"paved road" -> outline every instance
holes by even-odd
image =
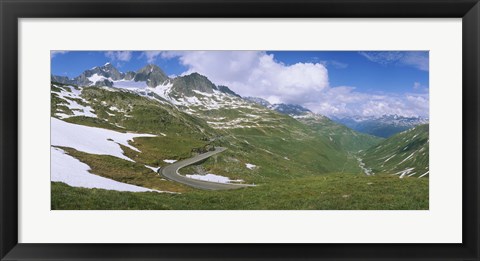
[[[161,174],[168,179],[174,181],[193,187],[201,189],[210,190],[219,190],[238,189],[252,185],[242,184],[235,184],[221,183],[211,182],[199,180],[188,178],[178,173],[178,170],[189,165],[191,165],[226,150],[226,148],[221,147],[217,147],[214,151],[210,151],[196,156],[195,157],[176,162],[165,167],[161,170]]]

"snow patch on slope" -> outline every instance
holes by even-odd
[[[410,174],[415,168],[411,167],[413,168],[408,168],[404,170],[398,172],[393,175],[398,175],[400,174],[399,178],[403,178],[406,175]]]
[[[123,145],[135,151],[141,152],[136,148],[127,143],[137,137],[154,137],[157,135],[146,134],[122,133],[110,130],[68,123],[55,118],[51,118],[51,145],[58,146],[70,147],[83,152],[100,155],[109,155],[133,162],[133,160],[125,156],[119,144]]]
[[[96,73],[89,77],[88,78],[89,81],[93,83],[91,85],[95,84],[97,81],[106,80],[104,79],[111,81],[113,80],[111,78],[107,78]]]
[[[186,177],[194,179],[212,182],[221,183],[244,182],[240,179],[236,180],[232,180],[227,177],[222,176],[213,174],[200,175],[198,174],[187,174]]]
[[[146,83],[146,82],[141,81],[135,82],[137,81],[125,80],[122,80],[118,81],[114,81],[113,83],[113,87],[117,88],[128,89],[144,89],[148,87]]]
[[[412,153],[407,157],[401,161],[398,165],[399,165],[411,158],[417,151],[416,151]]]
[[[153,166],[143,165],[146,167],[150,169],[156,173],[157,173],[160,168],[161,167],[151,167]]]
[[[419,178],[425,177],[424,176],[429,174],[429,171],[426,172],[418,177]]]
[[[72,86],[65,87],[61,88],[59,86],[55,86],[62,90],[59,92],[52,91],[52,93],[56,94],[59,98],[67,102],[69,104],[62,104],[67,107],[72,111],[74,115],[69,115],[62,113],[55,113],[55,115],[61,118],[67,118],[75,116],[83,116],[88,117],[97,118],[97,115],[93,113],[95,111],[90,106],[86,106],[79,104],[76,100],[80,100],[85,103],[89,103],[81,97],[81,90],[78,90]],[[72,91],[69,92],[64,90],[64,88],[68,88]]]
[[[396,154],[393,154],[393,155],[389,157],[389,158],[384,161],[384,163],[388,162],[389,160],[396,156]]]
[[[51,181],[58,182],[62,182],[74,187],[95,188],[120,191],[139,192],[157,191],[141,187],[120,182],[89,173],[90,167],[69,155],[62,149],[51,147]]]
[[[248,163],[244,164],[247,166],[245,167],[251,170],[255,169],[257,166],[253,164]]]

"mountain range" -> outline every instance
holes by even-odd
[[[64,84],[73,84],[81,86],[100,86],[132,88],[135,89],[149,87],[154,88],[161,85],[166,86],[172,83],[173,97],[179,98],[184,95],[191,97],[195,95],[194,90],[190,90],[185,86],[195,86],[195,91],[207,93],[211,93],[215,90],[227,94],[242,98],[239,94],[235,93],[226,86],[217,86],[209,81],[206,77],[196,73],[171,79],[157,65],[149,64],[135,72],[131,71],[124,73],[117,70],[110,62],[104,65],[95,67],[85,71],[81,74],[73,79],[63,76],[51,76],[52,82],[56,82]],[[408,117],[397,115],[382,115],[380,116],[331,116],[330,119],[349,128],[359,132],[368,134],[383,138],[387,138],[395,134],[419,125],[428,123],[428,119],[421,117]],[[287,115],[294,117],[314,114],[310,110],[300,105],[292,104],[272,104],[266,100],[258,97],[243,97],[243,99]],[[175,92],[182,95],[175,96]]]
[[[329,117],[330,120],[347,127],[358,132],[371,135],[382,138],[387,138],[395,134],[414,127],[418,125],[427,124],[429,119],[418,116],[419,117],[408,117],[396,115],[382,115],[380,116],[343,116],[339,117],[333,116]],[[245,99],[253,102],[283,114],[298,118],[308,117],[313,115],[322,116],[322,115],[314,113],[308,109],[300,105],[292,104],[286,104],[282,103],[278,104],[272,104],[264,99],[256,97],[245,97]]]
[[[221,177],[229,182],[239,181],[250,184],[265,184],[270,181],[287,180],[302,177],[312,177],[332,173],[365,174],[391,174],[411,168],[417,169],[416,175],[424,175],[419,171],[428,168],[428,160],[410,161],[418,154],[428,157],[428,128],[419,126],[406,134],[400,133],[387,139],[373,135],[362,133],[298,105],[284,104],[272,104],[260,98],[242,97],[225,86],[217,85],[201,74],[194,73],[173,78],[169,77],[156,65],[147,65],[136,72],[120,72],[110,63],[93,68],[72,79],[60,76],[51,76],[51,112],[54,131],[62,136],[53,146],[60,162],[72,158],[86,164],[90,172],[107,179],[151,190],[183,193],[190,190],[186,186],[158,178],[157,170],[172,162],[188,158],[195,154],[207,151],[215,147],[223,147],[227,150],[198,164],[181,169],[180,174],[195,176],[200,173]],[[71,170],[64,170],[52,176],[72,186],[79,186],[78,179],[70,179],[64,175]],[[375,160],[393,157],[387,162],[396,163],[400,167],[384,164]],[[394,120],[406,126],[401,118],[393,116]],[[88,146],[78,141],[83,134]],[[128,142],[123,139],[133,134],[137,135]],[[413,174],[409,172],[398,176],[403,177]]]

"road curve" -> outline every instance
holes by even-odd
[[[218,183],[199,180],[188,178],[178,173],[178,170],[182,168],[193,164],[203,160],[216,154],[222,152],[227,149],[222,147],[217,147],[214,151],[210,151],[196,156],[191,158],[176,162],[165,167],[161,169],[161,174],[168,179],[174,181],[193,187],[200,189],[211,190],[221,190],[238,189],[252,185],[242,184]]]

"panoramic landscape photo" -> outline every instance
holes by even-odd
[[[349,210],[429,210],[429,51],[66,51],[51,51],[51,210]]]

